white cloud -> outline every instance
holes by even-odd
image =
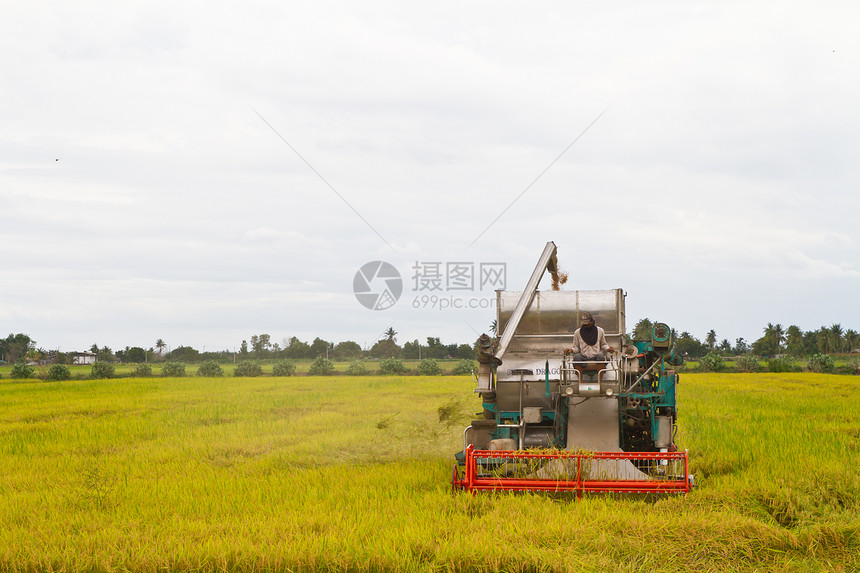
[[[484,313],[423,314],[404,308],[371,315],[350,298],[354,270],[369,260],[389,260],[405,273],[416,260],[501,260],[508,263],[511,288],[522,288],[545,241],[555,240],[575,288],[627,287],[642,313],[665,312],[691,331],[720,320],[749,339],[766,311],[790,322],[797,297],[815,301],[819,313],[860,329],[860,315],[840,297],[858,278],[857,188],[860,177],[852,151],[858,144],[860,82],[854,70],[860,47],[853,25],[858,9],[839,3],[758,7],[742,3],[593,5],[488,3],[409,6],[393,3],[238,4],[148,3],[105,5],[79,1],[62,5],[31,3],[8,6],[0,26],[0,55],[5,77],[0,90],[0,209],[4,216],[0,231],[6,275],[0,286],[5,324],[42,340],[120,336],[163,328],[220,345],[280,320],[284,332],[358,338],[395,320],[406,337],[472,338],[471,324],[489,323]],[[466,247],[591,120],[609,105],[608,113],[471,248]],[[83,332],[76,305],[95,296],[107,309]],[[344,197],[349,207],[256,116],[255,109]],[[725,301],[740,316],[731,320],[716,301]]]

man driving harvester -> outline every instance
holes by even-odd
[[[580,319],[581,326],[575,331],[573,339],[573,347],[565,350],[565,355],[573,354],[575,362],[600,361],[607,360],[605,352],[615,352],[614,348],[608,344],[605,338],[605,333],[603,328],[595,325],[594,319],[590,312],[581,312]]]

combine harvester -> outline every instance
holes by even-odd
[[[686,452],[679,452],[674,444],[678,376],[674,369],[683,362],[674,352],[672,331],[666,324],[655,323],[648,341],[625,341],[625,294],[621,289],[584,291],[537,291],[545,271],[551,272],[555,289],[560,277],[554,243],[549,242],[523,292],[497,291],[497,331],[503,333],[497,341],[483,334],[478,343],[479,371],[475,381],[483,402],[483,418],[475,420],[464,431],[464,450],[456,455],[452,484],[454,490],[523,490],[584,493],[599,492],[652,493],[688,493],[692,484]],[[600,361],[577,361],[569,350],[582,313],[591,312],[597,325],[604,329],[607,343],[616,350]]]

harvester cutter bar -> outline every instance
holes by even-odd
[[[454,488],[469,491],[524,491],[575,492],[579,498],[584,493],[610,492],[625,493],[689,493],[691,485],[688,475],[688,452],[545,452],[476,450],[471,444],[466,449],[464,474],[463,478],[456,477],[453,484]],[[588,465],[601,460],[616,461],[649,461],[667,468],[666,474],[649,479],[635,479],[613,478],[601,474],[597,480],[589,475]],[[479,460],[487,460],[494,465],[526,463],[531,470],[538,465],[562,459],[570,470],[556,477],[541,476],[539,471],[530,471],[528,475],[489,475],[479,472]]]

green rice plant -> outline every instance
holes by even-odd
[[[809,358],[807,364],[807,370],[820,373],[828,372],[832,372],[834,368],[834,361],[832,357],[826,354],[814,353]]]
[[[14,379],[27,379],[32,378],[35,373],[35,369],[33,367],[23,363],[16,363],[11,367],[10,377]]]
[[[234,368],[234,376],[239,377],[255,377],[263,375],[262,367],[259,363],[250,361],[242,361]]]
[[[735,367],[738,372],[745,373],[758,372],[761,368],[757,357],[750,355],[744,355],[736,358],[734,362],[735,363]]]
[[[380,364],[380,373],[387,375],[400,375],[405,374],[406,370],[404,363],[396,358],[392,357],[381,361]]]
[[[467,359],[462,359],[455,365],[450,374],[457,375],[463,375],[472,374],[473,372],[477,372],[477,366],[475,361]]]
[[[435,359],[427,358],[420,361],[416,369],[417,374],[423,376],[438,376],[442,374],[441,369]]]
[[[308,373],[313,376],[328,376],[334,374],[335,370],[334,362],[323,357],[318,357],[310,366]]]
[[[161,376],[174,378],[177,377],[184,377],[186,374],[186,368],[185,364],[181,363],[171,362],[167,362],[162,365],[161,370]]]
[[[280,360],[273,365],[273,376],[294,376],[296,373],[296,365],[293,361],[289,360]]]
[[[350,376],[364,376],[369,374],[369,370],[367,366],[363,360],[359,359],[350,363],[350,364],[345,373]]]
[[[71,372],[67,365],[60,364],[54,364],[48,369],[47,376],[46,380],[53,381],[63,381],[67,380],[71,378]]]
[[[789,355],[782,355],[769,359],[767,362],[767,367],[770,372],[778,373],[789,372],[798,372],[802,370],[796,363],[793,357]]]
[[[90,377],[96,379],[106,379],[113,378],[115,374],[115,367],[112,363],[104,362],[97,362],[91,367]]]
[[[700,359],[699,366],[699,370],[706,372],[719,372],[723,370],[725,366],[723,358],[718,352],[714,352],[712,351]]]
[[[137,364],[131,372],[131,375],[135,377],[150,377],[153,373],[151,365],[147,363],[143,363],[141,364]]]
[[[453,398],[437,408],[438,421],[448,426],[466,426],[471,417],[469,411],[467,400],[462,398]]]
[[[213,377],[222,377],[224,374],[223,370],[219,364],[213,360],[208,360],[210,361],[206,361],[198,367],[197,374],[198,376]]]

